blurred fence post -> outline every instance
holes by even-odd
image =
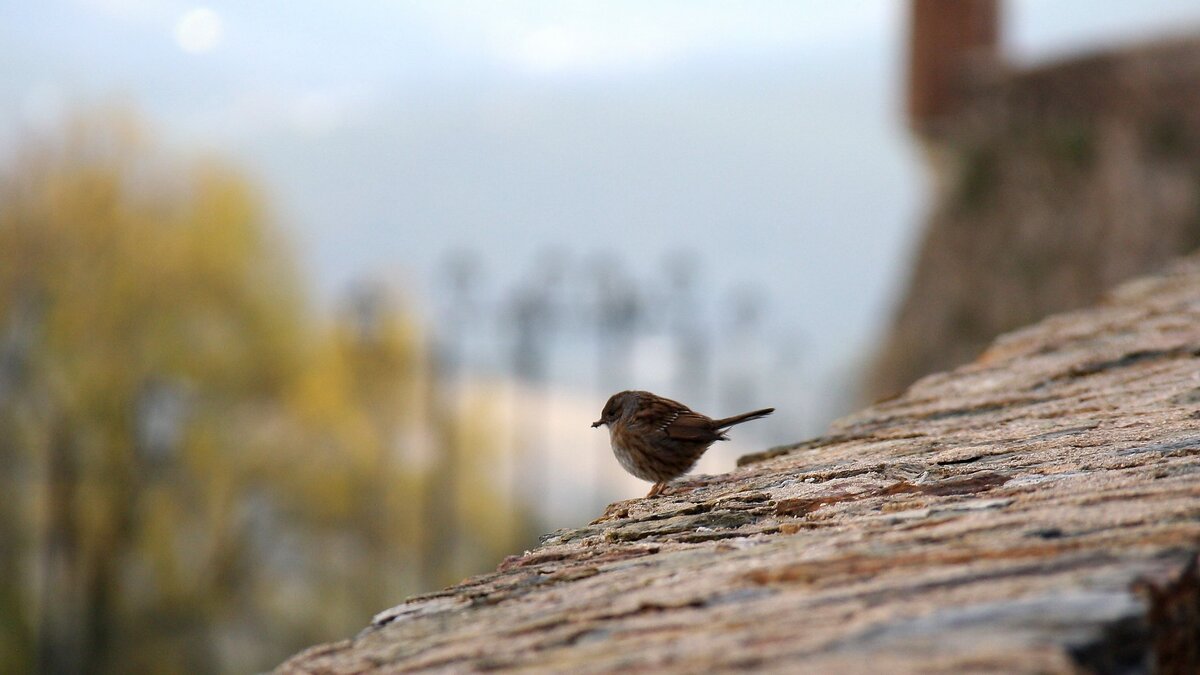
[[[709,402],[709,352],[705,334],[700,325],[700,308],[696,296],[697,259],[689,252],[680,251],[669,257],[666,263],[667,279],[670,290],[669,296],[665,299],[669,305],[671,317],[670,329],[674,339],[677,360],[674,376],[676,390],[680,396],[695,401],[694,406],[706,406]]]
[[[720,410],[720,414],[732,414],[743,408],[759,405],[758,396],[761,339],[758,334],[762,312],[762,299],[760,294],[748,288],[741,288],[733,292],[729,301],[730,332],[724,350],[731,358],[732,363],[726,362],[722,378]]]
[[[447,412],[448,406],[441,387],[446,361],[441,345],[434,339],[427,344],[426,358],[428,365],[425,391],[427,420],[435,446],[426,479],[423,481],[421,583],[425,589],[440,587],[450,565],[458,534],[456,481],[453,474],[458,471],[456,441]]]
[[[598,339],[598,376],[603,390],[608,394],[635,386],[631,378],[630,365],[635,334],[642,318],[642,303],[632,282],[614,265],[599,260],[595,270],[597,289],[597,305],[596,324]]]
[[[528,505],[535,516],[533,526],[540,529],[536,524],[545,494],[547,458],[544,447],[547,411],[540,409],[544,404],[544,383],[546,372],[546,334],[552,322],[550,305],[544,287],[534,286],[515,289],[510,308],[514,334],[512,357],[512,369],[517,381],[518,394],[514,401],[513,420],[513,446],[517,453],[513,478],[512,493]],[[523,533],[521,539],[528,541],[531,533]],[[528,389],[525,397],[520,394],[520,387]]]
[[[445,259],[442,270],[447,302],[442,313],[442,330],[437,330],[428,348],[429,375],[427,395],[430,424],[436,445],[425,488],[424,525],[426,529],[422,579],[427,588],[439,586],[455,571],[455,557],[460,547],[463,522],[460,504],[460,489],[462,478],[461,456],[463,451],[462,407],[465,385],[463,373],[466,339],[475,311],[473,294],[481,270],[477,256],[468,251],[455,251]]]

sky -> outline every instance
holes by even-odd
[[[643,284],[661,283],[665,257],[681,250],[695,256],[716,317],[726,299],[739,287],[763,294],[771,338],[803,344],[810,398],[834,397],[878,337],[902,288],[919,231],[927,184],[920,157],[901,118],[906,3],[890,0],[649,1],[645,0],[373,2],[183,2],[175,0],[0,1],[0,146],[49,130],[69,109],[118,101],[136,106],[172,146],[229,156],[262,182],[279,221],[296,242],[308,283],[321,302],[333,302],[357,279],[378,278],[402,286],[420,307],[449,251],[470,247],[484,260],[485,291],[496,293],[526,276],[547,251],[574,261],[617,261]],[[1007,52],[1020,64],[1153,37],[1200,27],[1200,3],[1185,1],[1020,0],[1006,5],[1004,31]]]

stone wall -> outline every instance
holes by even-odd
[[[968,362],[997,335],[1058,311],[1089,305],[1116,282],[1153,270],[1170,259],[1200,247],[1200,40],[1186,40],[1085,57],[979,81],[966,109],[939,123],[938,130],[923,137],[938,186],[908,289],[867,381],[868,401],[895,394],[922,375]]]
[[[493,572],[385,610],[355,637],[307,650],[279,666],[283,673],[340,673],[418,669],[449,672],[515,668],[560,672],[696,672],[719,668],[822,673],[1040,672],[1200,672],[1200,258],[1191,258],[1163,274],[1122,285],[1098,308],[1055,316],[999,339],[971,365],[923,379],[901,396],[836,422],[825,437],[748,456],[729,474],[681,480],[665,497],[618,502],[593,523],[547,535],[538,549],[508,558]]]

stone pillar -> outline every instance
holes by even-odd
[[[997,0],[913,0],[911,4],[907,112],[910,125],[920,135],[935,130],[939,121],[961,109],[978,74],[990,70],[999,63],[999,4]]]

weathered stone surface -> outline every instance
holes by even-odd
[[[538,549],[508,559],[495,571],[385,611],[353,639],[307,650],[280,666],[281,673],[338,673],[366,671],[524,669],[587,672],[753,668],[781,672],[1145,672],[1200,672],[1200,370],[1200,259],[1190,259],[1167,274],[1123,285],[1101,308],[1060,315],[1001,338],[972,365],[921,380],[902,396],[843,419],[825,437],[747,457],[733,473],[681,481],[665,498],[620,502],[590,526],[549,534]]]

